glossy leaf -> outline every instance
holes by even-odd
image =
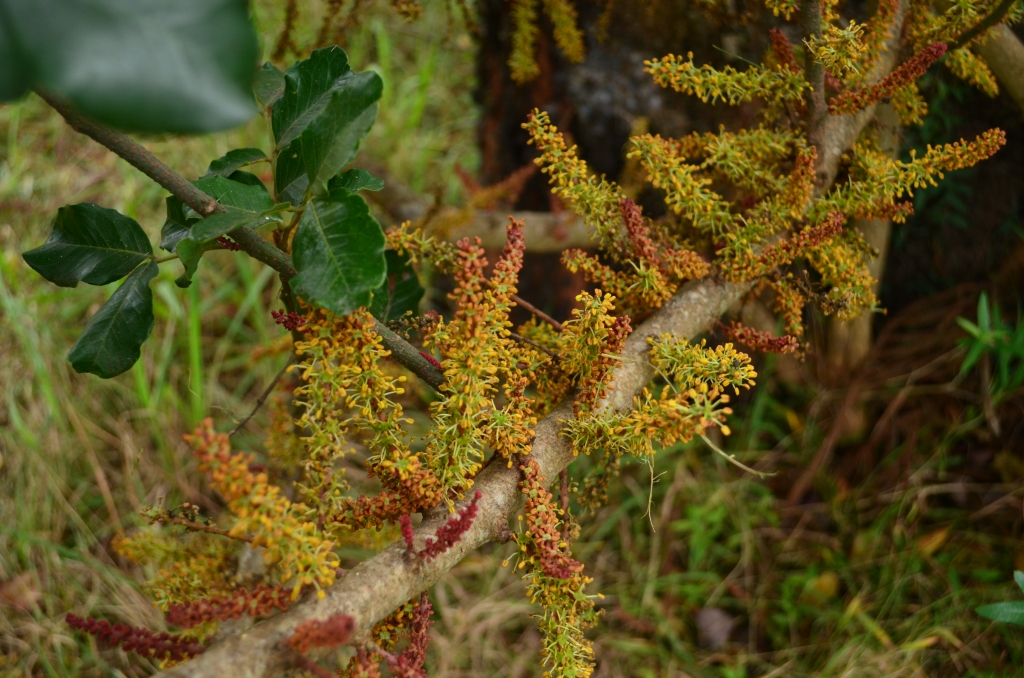
[[[362,197],[340,189],[324,198],[316,198],[308,203],[296,231],[293,242],[293,261],[299,273],[291,282],[293,289],[306,300],[339,314],[346,314],[370,303],[372,292],[385,282],[387,268],[384,256],[385,239],[379,224],[370,216],[368,207]]]
[[[373,176],[366,169],[354,168],[346,171],[330,179],[328,183],[328,192],[332,192],[337,189],[344,189],[353,192],[358,192],[363,190],[376,191],[381,191],[384,187],[384,182],[380,179]]]
[[[118,127],[151,132],[206,132],[229,128],[246,121],[255,111],[252,90],[258,47],[246,0],[19,0],[0,0],[0,100],[16,99],[32,88],[42,88],[62,97],[87,116]]]
[[[167,196],[166,201],[166,219],[161,231],[161,238],[160,247],[170,252],[174,252],[178,242],[188,236],[191,227],[198,219],[190,219],[185,216],[185,208],[182,202],[174,196]]]
[[[344,81],[344,85],[333,92],[320,114],[309,124],[300,137],[303,158],[311,186],[315,189],[324,184],[354,159],[363,138],[367,135],[375,120],[377,112],[377,104],[382,94],[383,82],[377,73],[367,72],[354,75]]]
[[[212,176],[192,182],[219,202],[226,210],[215,213],[196,223],[191,227],[190,236],[197,243],[209,241],[221,236],[240,226],[256,228],[272,221],[279,221],[280,217],[275,213],[266,213],[274,207],[274,202],[262,185],[256,186],[240,183],[221,176]]]
[[[275,66],[269,62],[265,62],[261,68],[257,71],[253,84],[254,92],[259,100],[265,106],[271,106],[278,100],[283,93],[284,89],[284,73]]]
[[[425,291],[420,284],[407,254],[399,255],[393,250],[385,250],[385,256],[387,271],[387,278],[384,283],[374,291],[369,309],[376,318],[384,322],[401,318],[408,312],[416,314]]]
[[[158,274],[158,265],[153,261],[143,264],[134,270],[88,323],[82,335],[71,349],[68,358],[75,370],[81,373],[91,373],[104,378],[110,378],[126,371],[137,361],[141,353],[141,346],[149,336],[154,324],[151,290],[148,283]]]
[[[1014,579],[1017,584],[1023,593],[1024,591],[1024,571],[1018,571],[1020,570],[1014,572]]]
[[[980,615],[994,621],[1020,625],[1024,625],[1024,601],[1010,601],[981,606],[975,610]]]
[[[302,205],[309,183],[301,153],[301,141],[296,139],[278,155],[275,173],[275,190],[278,200],[285,200],[296,206]]]
[[[255,148],[233,149],[223,156],[211,162],[205,177],[216,175],[230,177],[234,172],[242,167],[259,161],[266,160],[266,155],[261,149]]]
[[[24,253],[23,257],[32,268],[49,281],[63,287],[75,287],[81,281],[94,285],[104,285],[124,277],[152,254],[152,248],[147,236],[136,221],[113,210],[89,203],[60,207],[47,241],[41,246]]]
[[[322,110],[335,90],[343,86],[346,80],[354,75],[349,65],[348,56],[340,47],[334,46],[313,51],[310,57],[291,66],[283,76],[283,92],[274,106],[271,117],[272,129],[278,149],[282,149],[300,134]]]

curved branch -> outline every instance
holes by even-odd
[[[403,541],[394,544],[370,559],[359,564],[327,591],[325,599],[308,598],[284,613],[259,624],[244,634],[228,638],[193,660],[158,674],[166,678],[240,676],[251,678],[275,676],[288,662],[286,641],[300,623],[313,619],[322,620],[339,613],[353,617],[358,633],[366,634],[372,625],[433,584],[472,551],[507,534],[509,518],[520,508],[519,473],[503,464],[489,464],[476,478],[473,487],[481,492],[476,519],[457,544],[428,563],[409,558]],[[703,333],[750,288],[750,284],[739,285],[708,279],[685,285],[676,295],[629,336],[601,410],[626,411],[632,407],[633,399],[655,374],[648,360],[648,338],[667,333],[683,338]],[[571,447],[560,434],[565,422],[573,417],[572,401],[566,400],[538,423],[532,451],[545,478],[555,478],[574,458]],[[419,547],[446,521],[447,511],[426,518],[414,533]]]

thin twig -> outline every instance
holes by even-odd
[[[728,461],[739,468],[748,472],[756,475],[761,478],[765,478],[777,475],[773,471],[772,473],[759,471],[745,465],[737,460],[733,454],[729,454],[723,451],[706,436],[702,434],[701,437],[709,447]]]
[[[121,132],[83,117],[66,102],[46,92],[37,93],[60,114],[72,128],[96,141],[130,163],[187,205],[202,215],[209,215],[224,209],[217,201],[175,172],[145,148]],[[227,233],[249,256],[269,266],[279,273],[282,283],[282,298],[289,313],[298,311],[297,303],[288,283],[297,273],[290,256],[252,229],[242,226]],[[437,369],[410,344],[378,322],[374,328],[395,359],[436,389],[443,383],[443,372]],[[292,333],[297,342],[302,339],[302,335]]]
[[[292,362],[292,357],[289,358],[259,397],[252,411],[241,421],[235,426],[229,434],[229,438],[233,436],[248,423],[265,402],[277,384],[289,368]]]
[[[960,35],[954,41],[947,43],[949,52],[961,48],[968,44],[975,38],[1002,21],[1016,0],[1003,0],[992,12],[977,24]]]
[[[551,325],[556,331],[561,332],[563,329],[563,325],[559,322],[533,305],[523,299],[517,295],[512,295],[511,298],[516,304]]]
[[[510,336],[514,339],[527,344],[543,352],[556,361],[560,361],[560,356],[542,345],[528,338],[513,332],[510,332]]]
[[[253,537],[246,535],[234,535],[224,530],[200,523],[188,520],[181,517],[175,517],[170,519],[171,523],[183,526],[190,530],[199,531],[222,536],[247,542],[252,543]]]

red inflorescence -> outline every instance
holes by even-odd
[[[931,65],[947,52],[947,44],[937,42],[925,48],[890,73],[887,77],[875,84],[855,90],[847,90],[830,101],[829,112],[833,114],[851,114],[892,96],[897,92],[914,82],[924,74]]]
[[[429,640],[428,632],[431,625],[432,608],[426,590],[421,595],[420,603],[415,609],[409,633],[410,643],[400,655],[387,657],[388,664],[393,678],[427,678],[423,666],[425,661],[427,645]]]
[[[428,353],[423,351],[419,351],[420,355],[424,358],[433,366],[439,369],[443,369],[441,365],[435,357]]]
[[[733,321],[729,327],[719,323],[719,325],[732,341],[757,351],[780,354],[796,352],[799,348],[799,344],[796,338],[789,335],[774,337],[768,332],[760,331]]]
[[[284,326],[288,331],[299,330],[307,324],[308,320],[306,317],[295,312],[285,313],[285,308],[278,311],[271,311],[271,314],[277,324]]]
[[[414,543],[414,537],[412,523],[410,515],[401,515],[399,519],[402,534],[408,550],[413,551],[415,550]]]
[[[478,502],[482,495],[480,491],[476,491],[470,502],[454,516],[438,529],[435,536],[427,539],[423,550],[419,551],[417,555],[422,559],[428,562],[437,556],[446,551],[459,541],[462,535],[470,528],[478,510]]]
[[[303,654],[313,647],[337,647],[347,642],[354,631],[354,621],[350,616],[343,614],[336,614],[323,621],[313,620],[304,622],[298,625],[288,642],[292,648]]]
[[[147,629],[136,628],[120,622],[112,624],[104,620],[85,618],[69,613],[66,618],[68,624],[74,628],[88,632],[107,644],[120,647],[124,650],[161,659],[169,659],[175,661],[181,661],[202,653],[206,648],[193,640],[172,635],[165,632],[157,633]]]
[[[291,588],[261,586],[252,591],[241,589],[234,591],[230,596],[205,599],[192,602],[171,605],[165,617],[169,623],[186,629],[211,620],[237,619],[244,615],[253,616],[265,616],[275,608],[285,611],[291,602]]]
[[[241,247],[235,242],[226,236],[221,236],[215,241],[226,249],[230,251],[240,251]]]
[[[769,33],[772,49],[775,57],[783,69],[796,73],[801,71],[794,55],[793,49],[791,44],[784,34],[777,28],[772,28]]]

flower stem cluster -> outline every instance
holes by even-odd
[[[282,583],[292,582],[292,599],[296,598],[304,586],[315,586],[322,597],[322,589],[333,584],[339,563],[331,542],[324,539],[314,523],[302,520],[307,507],[291,502],[280,493],[280,488],[269,485],[266,473],[253,474],[250,470],[251,455],[232,454],[228,435],[214,432],[212,419],[207,418],[194,434],[185,436],[200,463],[200,469],[210,475],[214,487],[229,502],[229,508],[236,518],[231,534],[251,534],[253,547],[262,547],[265,561],[273,566]]]
[[[166,614],[167,623],[187,629],[192,628],[200,624],[216,620],[222,621],[230,619],[237,619],[243,616],[259,617],[269,615],[275,608],[283,611],[287,609],[291,601],[289,593],[285,587],[260,585],[253,590],[239,589],[226,596],[197,599],[182,603],[171,604]]]
[[[353,632],[355,625],[353,618],[344,614],[335,614],[325,620],[309,620],[298,625],[288,641],[289,645],[298,652],[304,654],[314,647],[324,647],[331,648],[341,646],[349,640]]]

